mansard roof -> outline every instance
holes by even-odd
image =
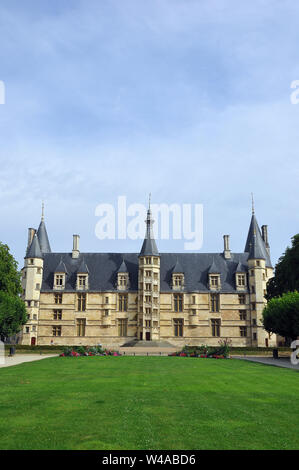
[[[136,253],[81,253],[78,259],[73,259],[71,253],[44,253],[44,260],[43,281],[41,290],[45,292],[53,290],[54,274],[59,263],[63,262],[68,273],[64,291],[69,292],[76,291],[77,272],[84,258],[89,270],[89,292],[116,292],[117,276],[120,267],[124,261],[130,276],[130,291],[138,292],[138,271],[140,254]],[[248,267],[248,253],[231,253],[231,259],[225,259],[222,253],[160,253],[160,292],[172,292],[172,280],[173,268],[178,261],[184,273],[185,282],[184,287],[185,292],[209,292],[208,276],[211,265],[214,263],[221,278],[221,288],[220,292],[227,293],[237,292],[235,285],[235,272],[240,262],[247,271]]]
[[[27,251],[25,259],[26,258],[41,258],[42,260],[43,256],[40,247],[38,238],[36,232],[29,247]]]

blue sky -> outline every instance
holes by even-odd
[[[72,233],[79,233],[81,251],[139,251],[141,240],[98,240],[95,235],[95,207],[101,203],[116,204],[118,195],[126,195],[129,203],[146,203],[149,191],[155,203],[201,203],[204,207],[204,229],[203,252],[223,251],[223,234],[230,234],[232,251],[243,252],[251,215],[251,191],[255,198],[256,214],[259,224],[268,224],[273,264],[277,261],[298,229],[298,188],[299,176],[298,149],[299,105],[290,104],[291,82],[299,79],[298,19],[299,5],[294,1],[256,0],[245,2],[230,0],[96,0],[73,1],[55,0],[2,0],[0,7],[0,78],[6,86],[6,104],[0,106],[0,154],[1,240],[9,245],[13,254],[22,265],[27,239],[27,228],[39,224],[42,199],[46,207],[46,222],[53,251],[71,251]],[[183,240],[157,240],[161,251],[183,251]]]

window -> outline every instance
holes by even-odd
[[[173,320],[174,328],[174,336],[179,337],[183,337],[183,319],[175,319]]]
[[[123,337],[127,336],[127,319],[118,319],[118,336]]]
[[[62,304],[62,295],[61,293],[57,293],[55,294],[54,295],[54,303],[57,304]]]
[[[150,295],[146,295],[145,298],[145,302],[150,303],[151,301],[151,296]]]
[[[145,285],[146,289],[144,290],[148,291],[151,291],[151,284],[147,283]]]
[[[174,294],[174,311],[177,312],[182,312],[183,310],[183,294]]]
[[[150,270],[147,270],[145,271],[146,277],[152,277],[152,272]]]
[[[257,267],[258,266],[260,266],[260,261],[258,259],[256,262]]]
[[[246,284],[246,275],[244,274],[238,274],[237,277],[237,285],[240,287],[244,287]]]
[[[210,307],[212,312],[219,312],[219,294],[211,294],[210,297],[211,306]]]
[[[145,308],[145,312],[146,314],[150,314],[151,312],[151,308]]]
[[[85,336],[86,319],[85,318],[83,319],[77,319],[77,336]]]
[[[218,275],[211,275],[210,278],[210,285],[212,288],[216,288],[219,287],[220,281],[220,279]]]
[[[35,332],[36,330],[36,326],[34,326],[36,325],[32,326],[32,331]]]
[[[157,280],[158,280],[158,273],[155,272],[154,275],[154,279]]]
[[[38,282],[36,285],[36,290],[39,290],[40,289],[40,285]]]
[[[64,274],[56,274],[55,277],[55,286],[58,287],[62,287],[64,284]]]
[[[105,303],[108,304],[109,302],[109,297],[105,297]]]
[[[151,320],[145,320],[145,326],[146,328],[150,328],[151,326]]]
[[[180,275],[173,275],[173,286],[176,287],[182,287],[184,284],[184,278],[183,274],[178,274]]]
[[[255,325],[256,327],[257,323],[256,319],[252,319],[252,323],[254,327]]]
[[[122,294],[120,295],[119,296],[119,311],[124,312],[128,311],[127,310],[127,308],[128,298],[126,294]]]
[[[127,289],[128,285],[129,277],[128,279],[128,274],[120,273],[118,275],[118,281],[117,279],[118,284],[118,288],[122,290],[123,290]]]
[[[55,336],[61,336],[62,329],[61,326],[53,326],[52,329],[52,335]]]
[[[26,327],[25,330],[26,333],[29,333],[30,332],[30,328],[28,327]]]
[[[194,294],[192,297],[192,303],[195,304],[196,302],[196,297]]]
[[[37,314],[33,314],[33,320],[37,320]]]
[[[85,311],[86,309],[86,294],[84,293],[80,294],[79,293],[77,299],[78,301],[78,311]]]
[[[238,296],[239,300],[239,304],[245,304],[245,294],[239,294]]]
[[[256,306],[255,302],[252,302],[251,305],[252,310],[256,310]]]
[[[33,265],[34,264],[34,260],[32,259],[30,259],[29,262],[29,264]]]
[[[192,315],[196,315],[196,309],[192,309],[191,312]]]
[[[240,329],[240,336],[242,337],[246,337],[247,335],[247,327],[245,326],[241,326]]]
[[[246,313],[246,310],[239,310],[240,320],[246,320],[246,315],[247,317]]]
[[[146,264],[151,264],[151,257],[146,257]]]
[[[105,316],[109,316],[109,310],[106,309],[104,312]]]
[[[61,320],[62,318],[62,310],[54,310],[53,315],[53,319],[56,320]]]
[[[212,336],[215,337],[220,337],[220,326],[221,324],[220,319],[213,319],[211,320]]]
[[[87,284],[87,277],[86,275],[82,276],[84,275],[79,275],[78,278],[78,284],[79,288],[86,288]]]
[[[256,342],[257,338],[257,333],[253,333],[253,340],[255,340]]]

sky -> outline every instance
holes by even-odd
[[[116,206],[119,196],[125,196],[128,204],[147,204],[149,192],[153,204],[203,204],[203,243],[200,252],[219,252],[223,250],[223,234],[230,234],[230,247],[233,252],[243,252],[251,217],[251,193],[254,193],[255,213],[260,225],[267,224],[273,265],[277,261],[298,231],[298,201],[299,165],[298,152],[299,106],[291,102],[291,83],[299,78],[299,3],[287,0],[252,0],[246,3],[235,0],[71,0],[0,0],[0,80],[5,84],[5,103],[0,105],[0,191],[1,241],[7,244],[22,268],[27,242],[27,228],[39,226],[42,201],[45,205],[45,218],[52,251],[71,252],[73,234],[80,234],[80,249],[84,252],[139,252],[143,240],[119,239],[100,239],[96,236],[97,208],[100,203]],[[160,252],[184,252],[184,240],[157,239]]]

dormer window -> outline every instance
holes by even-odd
[[[118,273],[117,280],[117,286],[118,290],[127,290],[129,285],[129,277],[128,273]]]
[[[77,289],[79,290],[83,290],[88,289],[88,275],[86,274],[78,274],[77,277]]]
[[[177,274],[177,273],[172,275],[172,285],[173,289],[180,289],[184,287],[184,274]]]
[[[55,289],[64,289],[65,285],[65,273],[55,273],[55,277],[54,286]]]
[[[246,285],[246,275],[245,273],[243,274],[236,274],[236,283],[237,287],[245,287]]]
[[[220,274],[210,274],[209,277],[209,283],[210,289],[220,289],[221,285],[220,278]]]

